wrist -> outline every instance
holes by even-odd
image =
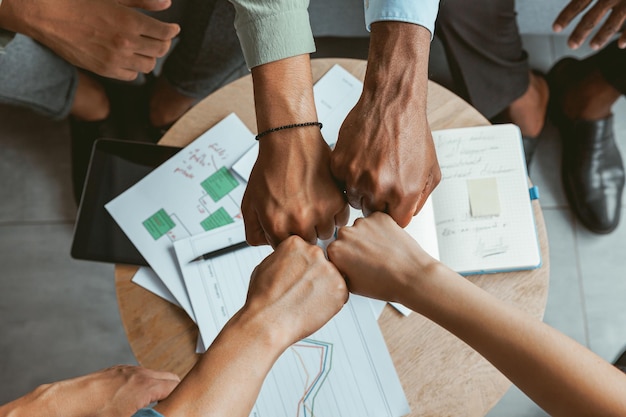
[[[315,126],[309,126],[303,128],[280,130],[267,135],[259,140],[259,153],[257,161],[261,160],[270,165],[274,169],[282,169],[290,173],[300,170],[306,167],[316,166],[330,157],[330,149],[322,137],[321,130]]]
[[[418,313],[422,314],[429,309],[430,302],[438,303],[437,294],[442,291],[441,287],[442,283],[440,278],[446,275],[449,270],[445,265],[435,259],[424,253],[423,257],[418,256],[412,257],[411,261],[405,264],[406,268],[400,273],[401,279],[401,285],[398,291],[399,296],[397,301]]]
[[[261,132],[278,127],[293,124],[317,121],[317,115],[314,103],[310,60],[308,55],[300,55],[254,67],[252,71],[256,114],[258,131]]]
[[[262,356],[272,361],[278,358],[294,341],[291,341],[290,332],[286,331],[282,323],[269,315],[261,308],[257,309],[246,304],[238,313],[233,316],[226,326],[237,335],[245,335],[246,340],[252,342],[251,345],[254,349],[258,349],[257,355]]]

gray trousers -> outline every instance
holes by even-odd
[[[181,32],[173,48],[163,63],[162,74],[177,91],[189,97],[202,98],[232,79],[245,72],[246,68],[234,27],[234,7],[226,0],[177,0],[169,10],[149,14],[163,21],[180,23]],[[78,81],[78,70],[46,47],[27,37],[19,34],[7,46],[5,55],[0,55],[0,103],[25,107],[55,119],[64,118],[70,113]]]
[[[457,93],[470,103],[487,118],[492,118],[500,113],[527,90],[529,83],[529,72],[528,55],[523,49],[515,13],[515,0],[441,0],[437,23],[436,34],[443,43],[453,79],[458,89]],[[588,58],[602,73],[607,81],[622,93],[626,95],[626,51],[618,48],[616,40]]]
[[[459,88],[457,93],[470,103],[486,117],[493,118],[527,90],[529,82],[529,68],[527,52],[523,51],[521,37],[517,24],[514,0],[441,0],[435,33],[442,41],[455,85]]]

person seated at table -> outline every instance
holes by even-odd
[[[357,220],[353,226],[339,229],[337,239],[327,247],[328,257],[345,277],[350,292],[382,300],[399,302],[443,327],[462,340],[488,360],[545,411],[554,416],[626,416],[626,375],[591,351],[544,323],[494,297],[430,256],[402,229],[387,214],[375,213],[367,218]]]
[[[551,92],[551,115],[560,131],[563,149],[561,171],[563,187],[572,211],[586,228],[594,233],[605,234],[614,231],[619,223],[622,209],[621,200],[625,182],[623,161],[615,138],[613,106],[626,91],[626,32],[622,32],[618,38],[607,44],[622,27],[626,19],[626,0],[617,0],[608,2],[597,0],[572,0],[561,12],[554,22],[553,29],[558,32],[564,28],[578,15],[584,11],[584,15],[569,37],[568,43],[571,48],[578,48],[588,37],[604,16],[609,15],[590,41],[591,48],[598,51],[582,60],[566,57],[555,64],[548,74]]]
[[[554,22],[554,30],[561,31],[579,14],[587,10],[579,23],[569,37],[569,46],[574,49],[580,46],[605,14],[610,14],[589,43],[598,52],[580,61],[570,57],[561,60],[545,75],[530,69],[526,52],[517,25],[514,0],[481,0],[477,2],[452,0],[443,3],[438,16],[437,33],[443,42],[458,92],[483,114],[494,122],[510,122],[518,125],[523,135],[527,166],[531,161],[548,114],[552,117],[560,133],[562,144],[561,177],[570,207],[584,226],[592,232],[600,234],[610,233],[618,226],[621,213],[621,198],[624,186],[624,168],[614,133],[612,107],[626,91],[626,52],[622,51],[626,44],[626,34],[605,47],[610,38],[621,28],[626,18],[626,0],[605,1],[589,0],[562,1],[564,8]],[[494,30],[484,30],[485,21],[494,26]],[[493,36],[494,31],[502,36]]]
[[[226,0],[185,0],[172,5],[171,0],[62,0],[57,2],[5,0],[0,2],[0,103],[28,108],[56,120],[71,119],[73,185],[75,197],[79,200],[93,142],[100,137],[156,141],[163,132],[195,103],[223,85],[231,75],[246,67],[233,26],[234,10]],[[158,59],[167,55],[157,75],[152,75],[141,85],[125,82],[134,80],[141,74],[153,73]],[[122,114],[120,107],[133,115]]]

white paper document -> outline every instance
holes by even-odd
[[[195,316],[176,261],[173,245],[174,241],[234,222],[243,222],[240,207],[246,183],[231,170],[232,166],[255,142],[252,134],[235,114],[231,114],[144,178],[105,206],[114,219],[136,247],[183,309],[195,320]]]
[[[350,300],[338,315],[317,332],[289,348],[279,359],[266,379],[251,415],[277,417],[327,415],[353,417],[370,416],[374,417],[391,416],[397,417],[408,413],[409,409],[391,359],[367,299],[351,295]],[[247,293],[249,280],[253,270],[273,250],[267,246],[244,248],[205,261],[189,262],[212,247],[210,235],[220,233],[219,229],[200,236],[194,236],[174,243],[205,347],[209,345],[230,317],[243,306]]]

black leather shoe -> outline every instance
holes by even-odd
[[[562,182],[571,207],[583,224],[592,232],[601,234],[610,233],[616,228],[619,222],[621,209],[621,200],[625,175],[621,156],[615,142],[613,130],[613,116],[597,121],[589,121],[581,120],[573,122],[568,126],[561,126],[562,138]]]
[[[562,160],[561,171],[564,190],[571,208],[584,226],[594,233],[603,234],[612,232],[619,223],[621,208],[621,198],[624,185],[624,169],[621,156],[616,144],[613,129],[613,119],[612,115],[604,119],[594,121],[582,120],[572,121],[563,114],[561,105],[566,89],[582,79],[594,69],[592,61],[582,61],[572,58],[565,58],[557,63],[547,76],[551,91],[550,113],[560,132],[562,143]]]

